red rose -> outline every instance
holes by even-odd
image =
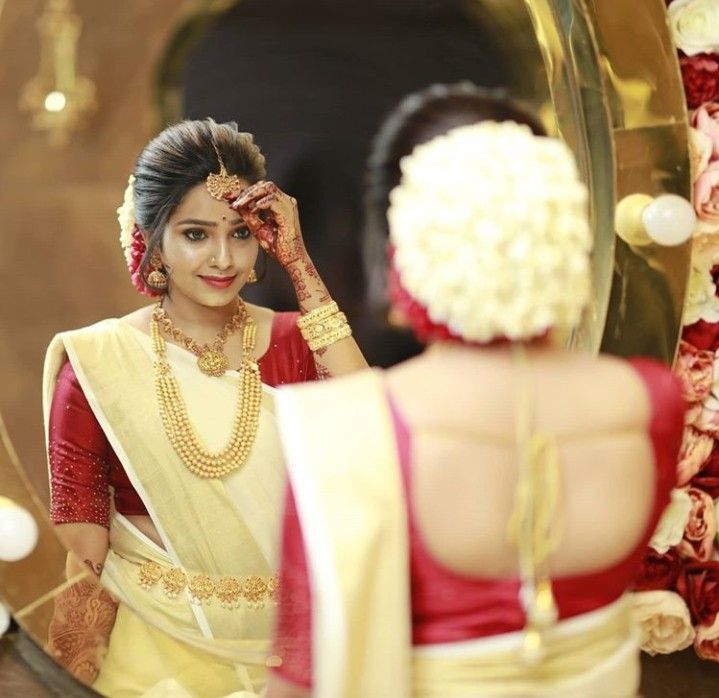
[[[693,324],[683,327],[682,337],[684,341],[689,343],[699,350],[705,350],[716,351],[719,347],[719,323],[711,323],[704,320],[700,320]]]
[[[705,492],[693,487],[687,490],[692,502],[692,507],[682,540],[677,548],[679,554],[683,557],[698,560],[709,560],[712,554],[717,529],[713,499]]]
[[[698,54],[693,56],[681,56],[680,63],[683,81],[688,106],[693,110],[705,103],[719,100],[719,54]]]
[[[711,561],[704,562],[694,562],[686,564],[680,572],[676,582],[676,589],[686,602],[691,613],[692,623],[697,624],[712,625],[719,611],[719,562]]]
[[[661,554],[649,547],[642,562],[640,573],[634,584],[635,591],[668,590],[673,589],[681,567],[681,560],[675,548],[668,550],[666,554]]]
[[[709,457],[704,463],[700,472],[693,477],[691,481],[691,486],[704,491],[713,499],[719,498],[719,442],[715,442],[713,449]]]

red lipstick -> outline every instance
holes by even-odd
[[[229,287],[233,284],[237,277],[237,275],[232,276],[223,277],[215,276],[199,276],[203,281],[214,288],[219,289],[225,289]]]

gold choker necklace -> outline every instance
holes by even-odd
[[[243,302],[239,299],[237,309],[233,316],[211,342],[200,345],[175,326],[160,303],[154,309],[152,315],[153,322],[160,325],[163,331],[176,342],[181,344],[198,357],[197,366],[204,374],[215,377],[221,377],[229,368],[229,361],[223,350],[225,344],[230,335],[242,326],[246,322],[247,312]]]
[[[244,320],[243,333],[243,354],[238,385],[238,402],[231,435],[228,444],[220,452],[210,452],[200,441],[190,420],[186,406],[166,355],[166,343],[160,331],[159,317],[154,311],[151,320],[151,333],[153,350],[156,356],[154,367],[155,388],[163,425],[173,448],[186,467],[197,476],[209,479],[221,478],[244,465],[250,453],[258,429],[262,389],[259,367],[252,357],[256,335],[256,325],[240,301]]]

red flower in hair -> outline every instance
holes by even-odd
[[[686,97],[688,106],[693,109],[697,108],[704,103],[719,100],[719,54],[698,54],[693,56],[681,56],[680,64]]]
[[[161,294],[150,289],[145,283],[139,270],[147,249],[144,237],[136,223],[132,233],[132,242],[130,250],[130,260],[128,264],[132,284],[139,293],[152,298],[159,297]]]

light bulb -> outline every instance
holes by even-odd
[[[625,196],[617,205],[615,211],[615,229],[619,237],[630,245],[635,246],[643,246],[651,244],[652,240],[645,229],[642,219],[642,215],[647,206],[654,200],[650,195],[639,193]]]
[[[0,497],[0,560],[10,562],[21,560],[28,556],[34,549],[38,540],[38,527],[33,517],[27,510],[5,497]]]
[[[64,93],[60,91],[52,91],[46,95],[44,103],[45,109],[49,112],[61,112],[65,107],[67,103],[67,99]]]
[[[10,613],[4,605],[5,604],[0,603],[0,636],[1,638],[8,629],[10,625],[11,619]]]
[[[644,209],[641,217],[645,230],[654,243],[664,246],[675,246],[683,243],[690,239],[695,230],[697,221],[696,214],[690,202],[684,198],[675,194],[664,194],[657,197]]]

